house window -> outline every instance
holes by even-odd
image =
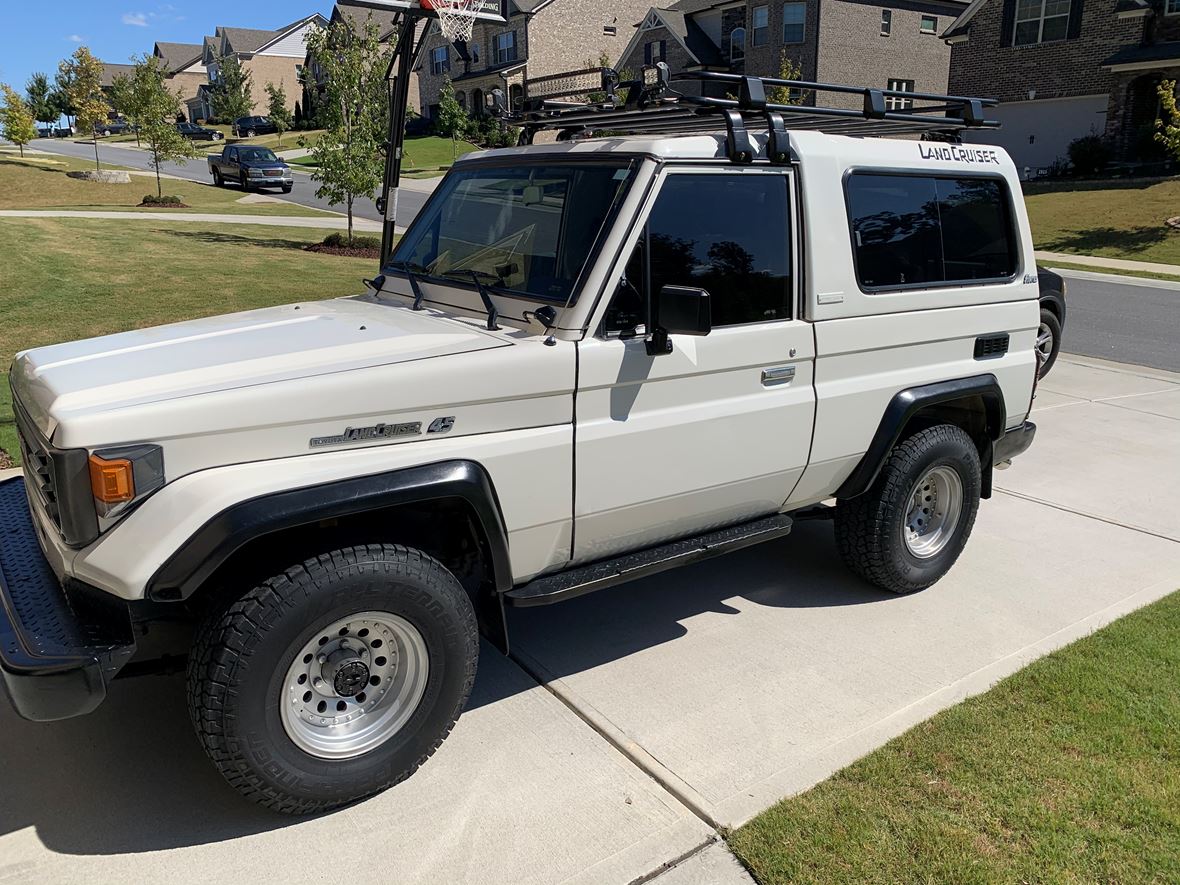
[[[937,17],[930,15],[922,15],[920,22],[920,32],[923,34],[935,34],[937,31]]]
[[[746,44],[746,29],[743,27],[738,27],[733,30],[730,35],[730,46],[729,53],[731,62],[738,62],[744,59]]]
[[[1015,15],[1014,45],[1018,46],[1044,43],[1063,40],[1067,38],[1071,0],[1016,0]]]
[[[892,10],[886,9],[882,9],[882,16],[880,34],[883,36],[888,36],[891,34],[892,14]]]
[[[445,45],[431,50],[431,68],[432,74],[440,75],[450,72],[449,48]]]
[[[768,41],[769,25],[769,7],[765,5],[754,7],[752,11],[752,38],[751,45],[755,47],[766,45]]]
[[[515,31],[509,31],[497,35],[494,39],[495,62],[498,64],[513,62],[517,60],[517,52],[516,35]]]
[[[783,10],[784,22],[783,39],[785,44],[795,44],[804,42],[805,36],[806,12],[806,2],[789,2],[784,5]]]
[[[1180,0],[1166,0],[1165,5],[1165,15],[1175,15],[1180,14]]]
[[[467,52],[471,57],[471,64],[474,66],[479,64],[479,58],[483,53],[480,52],[478,43],[467,43]]]
[[[913,99],[901,96],[885,96],[886,109],[890,111],[898,111],[913,109]],[[897,79],[889,79],[887,88],[892,91],[913,93],[915,85],[915,80]]]
[[[644,57],[646,65],[654,65],[666,61],[667,41],[665,40],[646,42],[644,49]]]

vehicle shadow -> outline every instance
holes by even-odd
[[[237,234],[209,231],[166,229],[160,229],[156,232],[167,235],[217,245],[243,245],[275,249],[292,250],[302,250],[309,244],[309,240],[284,239],[280,236]]]
[[[275,815],[242,799],[215,771],[193,735],[186,710],[183,675],[139,677],[116,681],[106,702],[92,715],[63,723],[39,724],[21,721],[6,702],[0,705],[0,837],[32,826],[48,851],[68,855],[104,855],[148,852],[220,842],[298,825],[300,820]],[[829,523],[807,522],[789,538],[549,608],[510,611],[513,640],[530,654],[543,644],[547,665],[555,675],[566,675],[676,640],[687,633],[682,621],[704,612],[741,613],[724,601],[738,596],[762,606],[810,608],[884,603],[893,598],[868,587],[843,570],[835,556]],[[467,709],[475,710],[537,687],[533,681],[485,642],[482,648],[483,663]],[[420,802],[411,780],[400,787],[399,801]]]

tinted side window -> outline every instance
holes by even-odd
[[[1008,278],[1015,272],[1017,252],[1006,186],[997,179],[936,177],[856,173],[849,178],[848,194],[859,280],[865,288],[890,288]]]
[[[710,292],[714,327],[787,319],[791,317],[791,241],[788,178],[781,175],[675,174],[666,179],[648,221],[646,231],[628,265],[626,282],[613,300],[607,316],[607,331],[626,331],[645,321],[647,298],[667,285],[698,287]]]

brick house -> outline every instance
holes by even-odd
[[[1155,150],[1150,136],[1158,108],[1156,87],[1160,80],[1180,78],[1180,0],[975,0],[942,36],[952,45],[951,88],[955,92],[996,97],[1002,102],[995,115],[1004,125],[999,132],[972,136],[1002,144],[1020,165],[1034,173],[1066,155],[1071,141],[1090,134],[1105,136],[1122,159],[1145,159]]]
[[[673,73],[688,71],[744,72],[766,76],[779,76],[783,54],[800,67],[802,79],[841,84],[943,93],[947,87],[951,51],[937,34],[964,11],[965,0],[887,0],[873,3],[862,0],[679,0],[664,7],[649,7],[621,58],[620,67],[633,72],[654,61],[665,60]],[[824,95],[824,104],[859,108],[863,101],[857,96]],[[683,92],[696,92],[699,86],[685,82],[674,87]]]
[[[429,118],[437,109],[440,92],[448,76],[453,81],[457,99],[475,115],[484,112],[486,96],[497,87],[513,97],[519,96],[524,80],[598,65],[603,57],[613,63],[620,56],[635,23],[641,19],[651,0],[508,0],[506,23],[477,22],[470,42],[454,45],[435,29],[427,39],[417,71],[419,82],[421,112]]]
[[[167,81],[187,108],[188,102],[197,98],[201,86],[207,83],[207,74],[203,57],[203,46],[199,44],[156,42],[152,51],[156,58],[160,59],[167,76]]]
[[[211,93],[217,82],[219,65],[222,59],[233,56],[252,77],[253,114],[265,113],[267,102],[265,87],[267,83],[282,85],[286,92],[288,108],[293,111],[302,94],[303,65],[306,57],[306,38],[311,28],[327,26],[328,20],[318,13],[303,18],[278,29],[269,30],[217,27],[214,35],[205,37],[202,46],[202,61],[207,73],[207,82],[201,86],[196,97],[188,102],[189,119],[207,119],[212,116]]]

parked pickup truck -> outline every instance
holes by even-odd
[[[219,156],[210,156],[208,161],[214,184],[220,188],[228,181],[238,183],[243,190],[266,187],[282,187],[284,193],[290,193],[293,188],[293,176],[289,166],[276,156],[270,149],[253,146],[243,146],[227,145]]]

